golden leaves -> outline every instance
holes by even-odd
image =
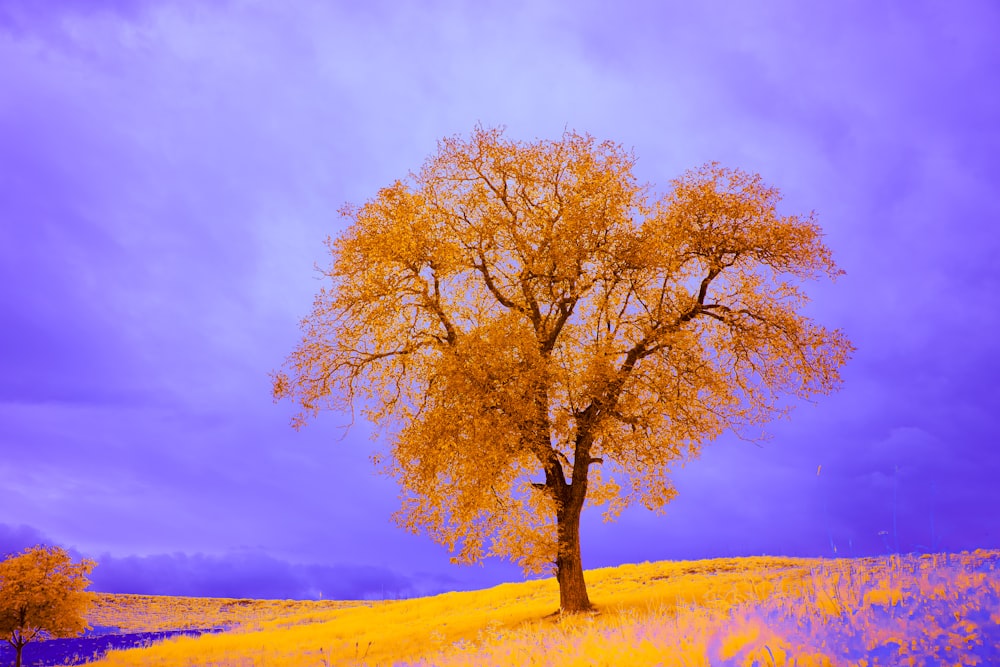
[[[90,583],[86,576],[97,563],[88,559],[73,563],[68,553],[60,547],[48,547],[36,546],[0,562],[0,635],[19,650],[28,641],[41,637],[69,637],[78,635],[89,627],[84,616],[94,594],[83,591]]]
[[[290,398],[302,407],[298,422],[324,408],[361,408],[392,440],[391,472],[405,489],[401,523],[412,529],[423,528],[468,561],[499,552],[535,568],[560,508],[585,499],[608,502],[611,516],[634,501],[660,511],[675,493],[665,478],[669,463],[698,455],[701,445],[729,428],[744,432],[788,411],[785,395],[805,397],[832,391],[840,384],[839,370],[853,349],[843,332],[828,330],[803,315],[802,280],[840,274],[814,217],[778,214],[779,193],[757,175],[709,164],[680,176],[653,204],[632,173],[635,156],[618,145],[571,132],[551,141],[517,142],[505,137],[502,129],[477,127],[469,138],[444,138],[418,172],[381,190],[365,204],[342,209],[352,226],[329,244],[333,261],[327,273],[330,282],[303,323],[303,337],[282,372],[272,375],[275,398]],[[609,478],[586,486],[598,457],[604,460]]]
[[[777,189],[764,184],[760,176],[709,163],[672,181],[673,190],[656,205],[656,213],[646,222],[652,235],[682,255],[691,254],[707,264],[708,268],[738,266],[747,269],[755,264],[802,278],[812,278],[823,272],[832,277],[841,273],[834,263],[830,251],[822,243],[820,229],[812,214],[806,217],[778,215],[776,209],[781,197]]]

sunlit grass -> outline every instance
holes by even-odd
[[[291,616],[301,617],[309,613],[370,604],[374,602],[324,600],[316,601],[270,600],[184,597],[145,595],[96,593],[95,603],[86,617],[92,626],[116,627],[123,632],[152,632],[170,630],[251,627],[255,624]]]
[[[502,585],[487,590],[445,594],[426,598],[329,608],[322,603],[272,602],[225,633],[172,639],[150,647],[110,653],[99,665],[224,665],[228,666],[425,665],[785,665],[990,664],[1000,657],[1000,551],[961,554],[826,560],[751,558],[631,565],[587,571],[587,581],[598,613],[565,618],[551,615],[559,595],[554,579]],[[204,617],[219,619],[232,611],[215,601],[204,603]]]

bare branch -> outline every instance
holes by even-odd
[[[485,286],[499,303],[509,309],[524,313],[525,311],[524,307],[516,303],[511,299],[505,296],[498,288],[489,270],[487,262],[480,249],[477,261],[472,262],[472,267],[479,271],[483,277]]]

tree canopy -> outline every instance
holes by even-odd
[[[712,163],[681,175],[661,197],[633,176],[634,155],[616,144],[569,131],[555,141],[516,142],[505,137],[503,130],[477,127],[470,138],[446,138],[418,172],[379,191],[371,201],[341,210],[351,225],[328,244],[333,260],[310,315],[302,321],[303,339],[272,379],[275,398],[290,398],[301,407],[295,427],[324,409],[360,410],[388,436],[389,455],[379,462],[403,487],[403,505],[396,519],[409,530],[423,529],[469,563],[491,554],[511,558],[529,572],[555,571],[560,583],[562,610],[589,608],[579,560],[579,518],[585,499],[613,517],[635,502],[658,511],[676,494],[668,478],[672,464],[697,455],[702,445],[728,429],[743,433],[789,411],[789,397],[807,397],[835,390],[852,347],[843,332],[826,329],[800,313],[807,299],[800,286],[806,280],[840,275],[813,215],[779,215],[779,192],[754,175]]]
[[[16,666],[20,667],[22,660],[22,648],[30,641],[52,637],[70,637],[78,635],[89,627],[84,615],[92,602],[93,594],[84,590],[90,583],[86,576],[95,567],[95,562],[87,559],[75,564],[63,548],[35,546],[0,562],[0,634],[16,651]]]

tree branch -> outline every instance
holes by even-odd
[[[554,348],[560,334],[569,318],[572,314],[580,295],[571,298],[567,297],[560,300],[557,307],[559,311],[559,315],[556,320],[553,328],[544,342],[542,348],[544,354],[550,353]]]
[[[490,292],[499,303],[509,309],[524,313],[526,309],[504,295],[497,286],[488,268],[486,260],[480,248],[477,254],[480,262],[472,262],[472,267],[478,270],[483,277],[485,284]]]
[[[440,282],[436,268],[433,263],[429,264],[433,280],[433,296],[426,290],[426,283],[424,283],[424,295],[426,304],[437,316],[445,329],[447,342],[451,345],[455,344],[457,340],[457,330],[446,314],[441,306],[440,297]]]
[[[710,284],[721,272],[721,268],[712,268],[701,282],[696,303],[668,325],[656,325],[626,353],[625,358],[612,380],[610,380],[601,394],[593,399],[590,404],[577,416],[595,420],[603,410],[612,409],[617,402],[625,383],[638,361],[669,346],[655,341],[665,334],[678,331],[683,324],[692,320],[703,312],[703,304]],[[628,293],[633,294],[634,289]]]

